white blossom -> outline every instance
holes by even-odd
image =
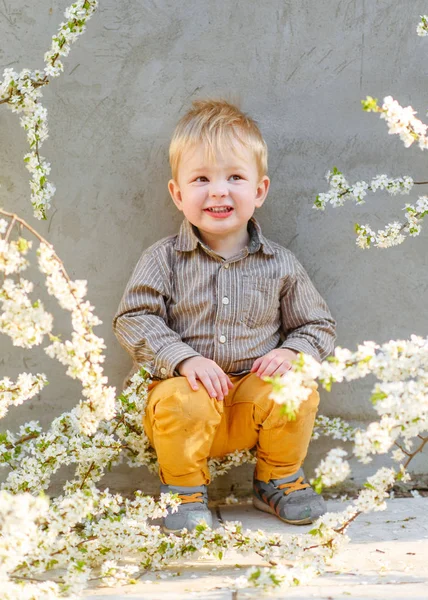
[[[27,348],[41,344],[45,335],[52,331],[53,319],[52,315],[45,311],[44,307],[41,301],[31,302],[28,295],[33,289],[33,284],[25,279],[21,279],[16,285],[12,279],[6,279],[0,289],[0,301],[3,311],[0,315],[0,332],[7,334],[12,340],[15,346]]]
[[[421,36],[427,36],[428,34],[428,17],[427,15],[423,15],[422,17],[421,15],[421,20],[417,27],[416,32],[417,30],[417,35]]]
[[[272,391],[268,397],[272,399],[283,407],[284,413],[290,419],[294,419],[302,402],[308,399],[316,387],[315,380],[318,376],[320,371],[320,365],[311,355],[300,353],[294,361],[291,361],[292,369],[288,371],[283,375],[272,377],[263,377],[264,380],[272,383]]]
[[[11,381],[7,376],[0,381],[0,418],[4,417],[10,405],[18,406],[35,395],[47,384],[47,380],[44,374],[33,375],[25,372],[18,375],[16,382]]]
[[[316,417],[311,439],[315,440],[322,436],[328,436],[333,438],[333,439],[345,441],[353,441],[355,434],[355,429],[341,418],[337,417],[330,418],[323,415],[319,415]]]
[[[343,457],[347,456],[347,452],[340,448],[334,448],[328,452],[326,458],[321,461],[315,470],[315,478],[311,482],[311,483],[319,493],[324,486],[331,487],[344,480],[350,475],[351,469],[348,461],[344,461]]]
[[[18,240],[9,242],[5,240],[0,239],[0,271],[3,271],[5,275],[7,275],[24,271],[27,267],[29,263],[25,257],[32,246],[32,242],[24,239],[25,238],[19,238]]]
[[[384,98],[380,117],[386,120],[390,134],[398,134],[406,147],[409,147],[415,140],[419,140],[419,145],[422,150],[426,147],[427,139],[426,137],[427,125],[414,117],[416,113],[411,106],[403,107],[395,100],[390,95]]]

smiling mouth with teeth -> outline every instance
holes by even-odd
[[[231,207],[220,207],[216,208],[209,208],[205,209],[206,211],[213,212],[229,212],[233,210]]]

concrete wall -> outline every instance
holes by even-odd
[[[365,339],[381,342],[414,334],[427,335],[426,303],[428,254],[428,233],[390,250],[361,251],[354,243],[353,223],[368,223],[377,228],[402,216],[403,202],[416,200],[379,193],[364,204],[319,212],[311,209],[316,193],[326,190],[325,172],[335,164],[353,181],[383,173],[395,176],[410,174],[417,180],[427,180],[426,158],[416,147],[406,150],[397,136],[389,137],[383,120],[362,112],[359,101],[368,94],[380,98],[390,94],[423,113],[426,106],[425,76],[428,40],[416,37],[415,28],[426,4],[420,0],[405,1],[383,0],[220,1],[127,0],[123,2],[104,1],[65,62],[65,73],[46,88],[44,102],[49,111],[50,137],[41,151],[52,163],[51,177],[58,189],[47,222],[35,222],[29,201],[28,174],[21,159],[28,147],[17,117],[4,106],[0,107],[0,206],[17,212],[52,242],[72,278],[89,280],[89,297],[103,323],[96,331],[107,343],[105,370],[111,383],[119,388],[131,362],[112,334],[111,322],[126,283],[142,250],[158,239],[176,232],[182,220],[165,187],[170,175],[167,158],[168,142],[175,123],[196,97],[228,95],[242,100],[242,107],[257,119],[269,146],[270,195],[257,215],[268,237],[290,248],[304,265],[338,321],[338,345],[354,348]],[[0,7],[0,65],[38,68],[69,2],[6,0]],[[15,376],[23,370],[46,373],[51,383],[35,400],[11,412],[2,424],[14,430],[24,421],[37,418],[46,426],[53,417],[74,406],[80,396],[80,385],[64,375],[62,366],[43,355],[40,350],[24,351],[1,339],[1,375]],[[365,380],[337,386],[331,393],[322,392],[322,413],[364,422],[373,416],[367,400],[373,380]],[[143,486],[148,492],[157,488],[157,481],[145,472],[121,468],[108,477],[109,486],[128,491]],[[251,469],[245,467],[215,482],[218,494],[234,485],[236,491],[248,489]],[[50,299],[46,302],[56,317],[56,331],[69,332],[68,314],[62,314]],[[310,470],[326,441],[313,444],[307,464]],[[423,472],[427,454],[414,464],[416,473]],[[45,300],[43,286],[36,291]]]

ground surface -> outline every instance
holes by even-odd
[[[300,598],[333,600],[373,600],[428,599],[428,497],[411,497],[388,500],[388,510],[362,516],[349,527],[349,534],[352,540],[340,557],[341,573],[336,569],[305,586],[276,590],[270,597],[292,600]],[[221,562],[204,559],[174,563],[167,572],[146,574],[136,585],[113,589],[103,588],[87,590],[83,596],[88,600],[181,600],[195,598],[206,600],[239,600],[261,598],[261,590],[240,590],[233,596],[232,591],[226,587],[226,578],[240,576],[250,565],[263,565],[262,559],[256,555],[243,558],[236,553],[230,552]],[[250,504],[217,507],[217,514],[225,521],[241,521],[245,527],[286,534],[306,531],[309,527],[295,527],[284,524],[275,517],[255,510]],[[338,500],[329,500],[328,505],[329,512],[340,510],[347,506]],[[171,576],[179,572],[180,576]]]

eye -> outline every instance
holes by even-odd
[[[199,176],[194,180],[197,181],[201,179],[208,179],[204,176]]]
[[[235,174],[230,177],[234,178],[236,177],[240,179],[241,179],[243,178],[239,175]]]

